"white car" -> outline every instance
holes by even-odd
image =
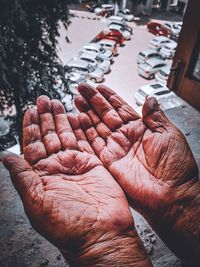
[[[130,40],[131,38],[131,33],[123,27],[119,25],[114,24],[110,24],[109,26],[108,24],[108,29],[112,30],[116,30],[120,32],[126,40]]]
[[[106,49],[101,47],[99,44],[95,43],[91,43],[87,45],[86,44],[83,48],[83,51],[94,54],[97,56],[101,57],[103,59],[108,60],[112,60],[113,57],[112,52],[112,51]]]
[[[148,60],[145,63],[141,64],[138,65],[138,74],[147,79],[153,79],[157,71],[166,66],[166,62],[163,60],[156,58],[152,58]]]
[[[160,53],[152,49],[147,49],[145,50],[144,50],[138,53],[137,58],[137,60],[136,58],[138,64],[140,64],[145,63],[148,59],[155,58],[162,59],[162,57]]]
[[[102,70],[95,67],[91,65],[85,61],[78,59],[72,59],[67,65],[69,71],[73,73],[79,73],[85,76],[86,79],[89,79],[95,82],[102,82],[103,80],[103,72]]]
[[[177,44],[175,41],[171,40],[170,42],[165,44],[166,45],[163,45],[159,51],[159,52],[162,56],[164,58],[172,59],[174,56],[176,50]]]
[[[127,21],[133,21],[134,20],[134,16],[129,9],[122,9],[124,10],[119,10],[117,14],[117,15],[122,17],[123,18]]]
[[[103,39],[98,42],[98,43],[101,47],[102,48],[110,50],[114,56],[118,55],[118,50],[116,42],[113,40]]]
[[[156,73],[155,77],[156,81],[162,84],[167,84],[167,82],[170,72],[171,67],[172,66],[168,65],[162,68]]]
[[[125,21],[110,21],[108,25],[109,26],[113,24],[116,25],[120,26],[124,29],[128,31],[132,34],[133,32],[132,26],[131,28]]]
[[[91,65],[100,69],[105,73],[108,73],[110,70],[110,62],[111,61],[105,60],[94,54],[93,54],[86,52],[81,52],[77,55],[78,59],[79,59],[84,61]]]
[[[101,7],[98,7],[94,9],[94,13],[98,15],[101,15],[102,12],[107,11],[114,11],[114,6],[111,4],[102,4]]]
[[[181,28],[177,23],[171,22],[166,22],[162,24],[163,27],[171,31],[172,33],[172,35],[178,36],[180,32]]]
[[[150,41],[149,46],[149,48],[152,49],[159,50],[163,45],[167,45],[166,44],[171,42],[172,40],[164,36],[158,36],[154,38]]]
[[[166,86],[158,83],[155,83],[146,85],[140,87],[136,93],[135,94],[135,98],[136,104],[140,106],[143,105],[146,99],[147,98],[152,96],[156,98],[159,104],[160,104],[165,100],[174,95],[174,93],[169,90]]]
[[[79,73],[72,73],[67,71],[67,67],[66,66],[65,73],[65,79],[68,80],[72,81],[73,82],[79,83],[84,82],[85,78],[84,75],[83,75]]]
[[[107,19],[111,22],[125,22],[125,19],[123,17],[119,16],[113,16],[115,15],[111,16]]]

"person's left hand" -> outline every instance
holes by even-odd
[[[17,156],[8,156],[2,161],[10,172],[14,184],[22,199],[26,213],[35,229],[61,250],[68,260],[78,266],[95,266],[96,261],[100,262],[107,258],[117,260],[120,254],[120,248],[122,243],[126,244],[125,250],[134,247],[136,256],[142,250],[140,242],[134,227],[133,219],[124,194],[120,187],[93,152],[80,126],[78,119],[72,115],[67,117],[63,105],[57,100],[50,100],[47,96],[42,96],[37,99],[37,109],[30,109],[25,113],[23,133],[23,147],[25,160]],[[128,258],[130,253],[128,250],[125,257]],[[142,254],[146,260],[146,254],[142,251]],[[111,256],[113,251],[115,255]],[[123,263],[123,257],[121,259]]]

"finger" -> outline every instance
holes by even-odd
[[[171,123],[165,115],[163,111],[161,110],[157,101],[156,98],[152,97],[149,98],[148,97],[144,104],[142,110],[143,120],[147,127],[153,131],[162,132],[166,131],[168,128],[168,130],[174,128],[173,124]]]
[[[125,123],[130,122],[128,121],[139,119],[140,117],[134,110],[134,109],[127,104],[123,99],[112,90],[107,87],[103,85],[100,85],[96,88],[99,92],[115,109],[116,110],[123,121]]]
[[[87,139],[81,127],[79,120],[76,116],[72,114],[68,114],[68,119],[71,126],[74,132],[76,139],[78,143],[78,147],[80,151],[84,151],[90,153],[90,154],[94,154],[94,152],[91,147],[87,140]]]
[[[57,134],[59,137],[61,144],[63,150],[68,149],[77,149],[78,146],[76,138],[68,120],[66,112],[64,107],[60,101],[53,99],[55,100],[51,100],[52,110],[54,118],[55,125]]]
[[[96,130],[93,126],[89,116],[85,113],[80,113],[78,116],[78,118],[80,122],[81,126],[84,131],[88,141],[90,144],[92,148],[97,156],[101,156],[100,155],[106,145],[105,141],[99,136]]]
[[[91,108],[89,104],[88,104],[86,100],[83,96],[79,95],[74,100],[75,104],[81,113],[82,112],[86,112],[89,116],[91,120],[93,125],[96,129],[99,135],[104,139],[109,136],[110,136],[112,132],[111,131],[107,126]]]
[[[37,106],[37,108],[40,118],[40,129],[42,138],[47,151],[48,155],[59,152],[61,149],[61,144],[55,128],[54,118],[52,112],[51,100],[46,96],[42,96],[38,97],[36,102]]]
[[[19,194],[20,194],[21,198],[23,198],[23,196],[28,194],[29,197],[34,198],[36,192],[42,194],[43,192],[43,187],[42,182],[39,176],[34,172],[33,172],[31,167],[26,160],[24,160],[21,156],[13,155],[6,155],[2,160],[3,163],[10,173],[11,178],[14,185]]]
[[[43,144],[41,135],[40,131],[39,120],[39,116],[36,109],[28,109],[25,113],[23,123],[23,151],[25,159],[30,163],[28,164],[33,164],[44,158],[46,158],[47,154],[44,144]]]
[[[112,130],[114,130],[122,126],[123,125],[123,121],[122,120],[116,111],[104,97],[95,89],[88,85],[82,84],[80,85],[79,85],[78,89],[81,95],[87,100],[89,104],[92,108],[99,116],[102,121]]]

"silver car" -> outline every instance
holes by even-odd
[[[134,20],[134,16],[129,9],[122,9],[124,10],[119,10],[117,14],[117,15],[122,17],[127,21],[133,21]]]
[[[73,73],[73,72],[82,74],[87,78],[85,79],[89,79],[95,82],[102,82],[103,80],[103,72],[102,70],[97,68],[82,60],[78,59],[73,59],[67,64],[68,70],[69,71]]]
[[[118,51],[117,44],[114,40],[103,39],[98,42],[98,43],[102,48],[112,51],[112,53],[114,56],[118,55]]]
[[[163,58],[165,58],[172,59],[174,56],[176,50],[177,44],[176,42],[171,40],[172,41],[168,43],[161,47],[160,51],[159,51]]]
[[[85,61],[91,65],[100,69],[105,73],[108,73],[110,70],[110,61],[106,60],[104,60],[98,56],[87,52],[81,52],[77,55],[78,59]]]
[[[172,41],[168,38],[164,36],[158,36],[154,38],[150,41],[149,46],[149,48],[152,49],[158,50],[164,45],[171,42]]]
[[[101,45],[95,43],[91,43],[87,45],[86,44],[83,48],[83,51],[93,54],[95,54],[97,56],[101,57],[103,59],[108,60],[112,60],[113,56],[112,53],[113,52],[109,50],[101,47]]]
[[[138,74],[147,79],[153,79],[157,71],[161,69],[162,68],[167,65],[165,61],[160,59],[154,58],[147,60],[145,63],[141,64],[138,65]]]
[[[137,58],[137,63],[140,64],[144,63],[148,60],[152,58],[155,58],[162,59],[162,57],[160,53],[152,49],[148,49],[144,50],[138,53]]]
[[[172,66],[168,65],[162,68],[156,73],[155,77],[156,81],[162,84],[167,84],[167,82],[170,72],[171,67]]]

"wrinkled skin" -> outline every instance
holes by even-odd
[[[61,103],[56,100],[51,100],[47,96],[42,96],[37,99],[37,109],[29,109],[26,113],[24,118],[23,139],[24,156],[25,160],[17,156],[8,156],[2,161],[9,170],[14,184],[20,195],[24,205],[25,210],[31,222],[35,229],[60,249],[63,253],[77,255],[80,251],[83,256],[86,249],[87,254],[94,245],[98,242],[98,247],[107,240],[115,240],[118,236],[127,234],[136,235],[134,228],[133,219],[129,209],[127,201],[123,192],[111,175],[103,166],[99,159],[96,156],[88,143],[77,118],[73,116],[67,116]]]
[[[173,190],[191,179],[197,180],[198,169],[190,149],[185,138],[179,130],[169,121],[161,110],[155,98],[151,98],[147,99],[143,107],[143,119],[126,103],[113,91],[104,86],[100,85],[95,89],[85,85],[81,85],[78,90],[82,96],[76,96],[75,103],[80,112],[79,119],[83,129],[91,146],[99,158],[123,189],[127,196],[132,206],[144,214],[148,214],[152,216],[166,209],[171,205],[174,192]]]

